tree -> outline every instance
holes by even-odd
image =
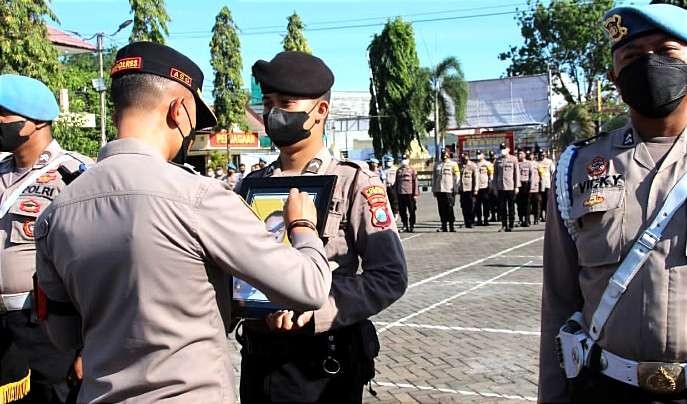
[[[370,124],[369,133],[373,140],[375,153],[379,159],[388,151],[397,156],[407,151],[412,140],[417,138],[426,131],[425,127],[426,119],[431,109],[427,105],[426,85],[420,83],[417,77],[427,73],[420,70],[412,25],[399,18],[387,22],[381,34],[375,34],[368,48],[370,68],[372,73],[370,88],[372,96],[370,104]]]
[[[134,15],[134,21],[132,30],[129,40],[130,42],[141,41],[148,41],[165,44],[165,37],[169,34],[167,23],[171,21],[166,11],[164,0],[130,0],[131,11]]]
[[[48,39],[46,20],[59,22],[56,16],[50,9],[46,0],[2,0],[0,4],[0,74],[9,73],[21,74],[35,78],[44,82],[52,88],[57,89],[56,82],[59,72],[58,52]]]
[[[460,125],[464,119],[468,95],[468,85],[464,78],[460,62],[454,57],[448,57],[431,69],[426,69],[425,74],[418,76],[422,80],[426,80],[425,82],[428,87],[425,92],[429,98],[428,102],[432,107],[435,112],[434,117],[435,150],[437,160],[439,156],[439,149],[438,144],[440,135],[442,139],[445,137],[449,122],[450,115],[454,116],[456,124]]]
[[[310,54],[312,52],[303,33],[304,25],[298,14],[294,11],[292,15],[288,17],[287,33],[283,39],[282,43],[284,51],[301,51]]]
[[[601,22],[606,11],[612,8],[614,0],[551,0],[547,6],[538,1],[529,3],[529,8],[520,12],[516,18],[521,29],[524,45],[518,48],[514,46],[498,56],[502,60],[510,60],[511,66],[506,70],[509,76],[546,73],[549,67],[554,77],[554,91],[564,96],[568,103],[580,103],[592,99],[596,88],[596,81],[601,80],[606,90],[610,88],[606,75],[612,64],[609,40],[604,31]]]
[[[218,119],[217,129],[225,129],[229,131],[236,125],[245,130],[247,126],[245,115],[245,110],[248,100],[248,95],[243,88],[242,77],[242,60],[240,52],[240,43],[230,11],[225,5],[216,17],[212,39],[210,43],[211,53],[211,64],[215,73],[213,94],[214,98],[214,109]]]
[[[561,150],[567,145],[576,141],[588,138],[593,136],[595,132],[594,122],[589,111],[589,106],[582,104],[569,103],[558,111],[558,118],[553,125],[553,130],[556,136],[556,143]]]

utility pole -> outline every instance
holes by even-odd
[[[100,118],[101,140],[101,146],[103,146],[107,143],[106,128],[106,107],[103,65],[103,48],[104,32],[96,33],[97,39],[97,46],[99,61],[99,83],[101,84],[98,89],[100,96]]]
[[[438,107],[439,109],[438,103],[439,85],[438,80],[435,82],[434,95],[434,133],[435,155],[435,164],[438,163],[440,157],[439,142],[438,132],[439,128],[439,124],[438,119],[439,114]]]

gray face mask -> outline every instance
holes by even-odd
[[[265,128],[266,132],[273,142],[278,147],[283,147],[290,146],[297,143],[302,140],[306,139],[311,135],[311,130],[315,124],[306,130],[303,126],[308,119],[310,113],[317,107],[317,103],[309,112],[302,111],[292,112],[281,109],[277,107],[272,107],[267,113],[263,114],[263,120],[265,124]]]

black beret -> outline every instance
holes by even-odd
[[[334,82],[334,76],[332,72],[321,59],[303,52],[286,51],[277,54],[271,61],[258,60],[252,67],[252,74],[260,85],[263,94],[276,93],[297,96],[316,98],[321,96],[331,89]]]
[[[217,120],[213,112],[203,100],[201,91],[204,78],[202,71],[191,59],[171,48],[160,44],[149,42],[135,42],[121,48],[117,53],[115,61],[110,72],[111,77],[115,78],[130,74],[138,74],[143,73],[157,75],[180,83],[192,92],[196,103],[196,128],[201,129],[217,125]]]

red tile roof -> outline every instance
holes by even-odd
[[[88,51],[95,52],[97,47],[76,36],[65,32],[53,27],[47,27],[49,40],[55,45],[66,50],[83,51]]]

